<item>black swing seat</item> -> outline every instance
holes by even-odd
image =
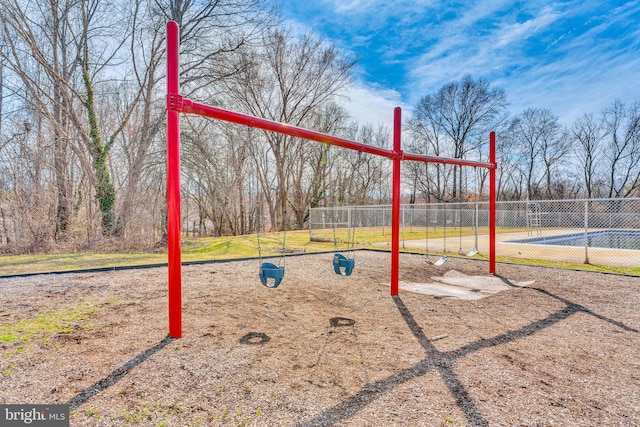
[[[349,276],[352,272],[354,268],[355,264],[355,259],[345,257],[344,255],[338,253],[333,256],[333,265],[335,273],[344,276]]]
[[[265,262],[260,265],[259,277],[263,285],[269,288],[274,288],[278,287],[281,283],[284,277],[285,272],[284,267],[278,266],[272,263]]]

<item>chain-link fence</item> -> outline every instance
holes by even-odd
[[[497,237],[496,252],[500,260],[519,262],[519,259],[599,265],[606,267],[640,268],[640,198],[622,199],[560,200],[512,202],[498,202],[496,216]],[[443,254],[467,256],[477,253],[477,257],[489,257],[488,227],[489,223],[488,201],[463,203],[410,204],[401,205],[401,248],[424,251],[435,256]],[[391,237],[391,205],[325,208],[310,209],[309,230],[311,240],[335,241],[337,247],[354,240],[360,245],[389,246]]]

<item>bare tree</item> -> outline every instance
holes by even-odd
[[[235,70],[242,70],[234,80],[225,80],[225,86],[228,91],[229,101],[253,115],[297,126],[313,123],[312,116],[317,113],[322,106],[334,99],[349,82],[351,69],[355,62],[346,59],[334,46],[328,46],[320,40],[308,35],[296,40],[288,33],[278,30],[269,32],[263,40],[264,48],[243,50],[238,56],[238,60],[229,66]],[[268,168],[275,176],[277,193],[275,199],[268,197],[272,228],[282,228],[286,215],[289,196],[290,183],[300,177],[294,176],[293,165],[300,142],[291,136],[268,132],[264,134],[269,148],[268,155],[272,157],[273,167]],[[267,189],[269,177],[263,173],[262,188]]]
[[[261,35],[276,22],[272,5],[267,0],[228,0],[212,2],[202,2],[191,0],[156,0],[150,3],[139,0],[131,12],[134,17],[133,34],[130,48],[135,79],[138,86],[143,89],[140,93],[141,103],[136,115],[139,120],[131,120],[131,126],[134,130],[124,141],[128,162],[131,166],[125,180],[121,214],[118,220],[119,227],[126,227],[140,195],[139,184],[147,156],[154,143],[163,119],[164,100],[159,92],[158,84],[163,83],[164,28],[167,20],[175,20],[180,26],[181,58],[181,92],[189,97],[198,97],[214,104],[218,102],[221,81],[232,77],[238,70],[228,66],[232,61],[230,56],[239,49],[254,46],[261,41]],[[228,183],[217,181],[212,187],[200,186],[192,197],[199,203],[202,218],[210,217],[218,233],[229,232],[235,233],[247,227],[243,205],[239,213],[232,209],[225,215],[219,215],[210,210],[215,206],[215,212],[222,212],[223,205],[212,205],[211,195]],[[203,163],[218,153],[219,145],[205,157],[190,158],[191,154],[201,156],[201,150],[212,147],[202,146],[201,133],[187,134],[194,129],[187,127],[185,137],[186,144],[196,144],[185,152],[185,169],[192,165],[198,165],[193,172],[202,171]],[[237,139],[223,126],[217,132],[208,127],[206,132],[226,135],[224,140],[234,146]],[[238,187],[243,184],[236,179],[242,176],[243,169],[235,170],[232,184]],[[198,177],[199,184],[207,184],[205,177]],[[234,195],[225,193],[229,200],[234,200]],[[232,216],[238,213],[239,225]]]
[[[553,188],[562,189],[567,185],[558,185],[562,182],[559,178],[559,173],[564,165],[566,158],[570,155],[571,141],[570,134],[565,130],[561,130],[556,116],[549,124],[549,130],[542,141],[541,156],[545,171],[544,173],[546,182],[545,193],[547,198],[551,199],[556,197],[556,193]],[[564,194],[564,190],[557,195],[562,198]]]
[[[570,129],[572,136],[577,148],[575,151],[578,162],[578,169],[581,173],[587,199],[599,196],[600,194],[597,188],[597,179],[601,170],[604,151],[604,133],[601,121],[595,118],[593,114],[585,114],[574,122]]]
[[[4,108],[3,110],[4,102],[4,55],[0,54],[0,148],[2,147],[2,143],[1,143],[3,135],[2,129],[3,116]],[[2,34],[0,34],[0,50],[4,50],[4,44],[5,46],[4,38]]]
[[[640,185],[638,179],[640,175],[640,106],[637,102],[628,108],[619,100],[615,100],[603,113],[603,126],[608,139],[606,146],[606,155],[608,170],[608,197],[626,197]]]
[[[448,151],[451,147],[447,146],[447,140],[444,133],[440,130],[440,126],[437,121],[432,120],[425,114],[429,113],[419,108],[416,116],[412,116],[409,125],[411,138],[407,145],[408,149],[414,153],[447,157],[452,155]],[[413,184],[422,194],[424,199],[429,203],[434,199],[441,202],[445,199],[446,185],[446,173],[445,169],[441,164],[437,164],[430,166],[424,166],[418,163],[411,162],[406,167],[414,177]]]
[[[524,197],[526,192],[525,177],[526,176],[522,167],[524,163],[519,151],[517,139],[514,135],[514,128],[509,125],[497,131],[496,142],[496,156],[498,164],[496,190],[498,199],[505,200],[520,200]]]
[[[339,158],[337,151],[327,146],[313,142],[299,140],[293,147],[291,159],[291,176],[289,196],[289,206],[292,218],[292,227],[302,228],[307,217],[309,206],[317,206],[323,200],[326,206],[328,194],[333,194],[333,182],[328,182],[327,177],[333,175],[328,173],[329,168],[333,168]],[[328,102],[309,114],[306,126],[323,133],[338,135],[344,135],[349,125],[349,116],[344,108],[334,102]]]
[[[357,152],[351,152],[344,158],[349,164],[346,188],[349,200],[352,200],[351,204],[362,205],[368,204],[375,200],[375,193],[380,196],[390,194],[391,170],[391,163],[386,159],[377,156],[367,155]],[[374,146],[382,148],[390,148],[392,139],[390,130],[385,125],[380,123],[376,126],[367,123],[356,128],[355,140]]]
[[[68,157],[70,124],[65,112],[69,107],[68,93],[76,66],[75,60],[77,56],[72,49],[72,41],[66,25],[67,14],[73,3],[69,1],[44,3],[39,7],[12,0],[2,0],[0,18],[3,30],[3,36],[7,43],[6,49],[2,49],[0,53],[7,65],[20,79],[23,85],[25,100],[46,117],[53,130],[54,168],[57,192],[56,235],[64,240],[70,223],[72,193],[68,178],[69,156]]]
[[[514,139],[517,145],[516,150],[521,160],[518,162],[522,165],[526,177],[527,195],[529,199],[539,198],[543,193],[542,182],[546,183],[544,194],[550,195],[552,184],[552,170],[560,159],[567,154],[567,143],[565,139],[560,137],[560,126],[556,117],[547,109],[529,108],[511,120],[509,128],[509,137]]]
[[[92,184],[91,194],[78,191],[90,211],[95,203],[101,213],[101,228],[104,235],[124,236],[131,218],[147,206],[141,186],[146,180],[144,172],[149,166],[157,166],[157,156],[148,156],[162,126],[164,105],[162,89],[165,19],[174,19],[183,24],[181,38],[185,63],[181,76],[186,90],[195,91],[225,76],[224,55],[256,41],[264,27],[274,22],[271,6],[263,0],[228,0],[212,2],[185,0],[121,2],[117,0],[69,0],[34,3],[20,0],[0,0],[0,18],[3,24],[3,35],[10,41],[0,57],[20,79],[28,98],[47,119],[55,132],[53,149],[58,198],[57,235],[65,236],[71,220],[74,190],[83,186],[70,180],[70,165],[78,163],[87,182]]]
[[[475,80],[468,74],[459,81],[449,83],[445,85],[437,92],[426,96],[421,99],[415,109],[414,115],[417,122],[422,123],[424,129],[431,129],[433,133],[446,135],[451,146],[452,158],[464,158],[466,154],[484,141],[490,129],[496,126],[503,120],[507,103],[504,89],[490,88],[489,82],[482,78]],[[454,200],[462,190],[462,170],[454,166],[452,196]]]
[[[232,65],[230,55],[242,48],[262,45],[262,34],[277,23],[274,4],[268,0],[227,0],[209,1],[187,0],[152,0],[149,10],[149,18],[153,24],[153,32],[161,31],[160,42],[163,42],[164,26],[167,20],[176,21],[180,27],[181,59],[181,92],[187,96],[197,93],[201,96],[203,91],[207,95],[215,97],[219,87],[216,82],[236,74],[238,70]]]
[[[6,12],[3,16],[6,32],[12,35],[9,59],[27,89],[39,106],[40,111],[47,115],[56,133],[54,148],[59,201],[58,216],[59,229],[63,232],[67,228],[71,213],[70,209],[72,198],[69,194],[71,186],[67,181],[69,164],[67,149],[72,148],[95,190],[96,201],[102,214],[102,232],[107,235],[113,234],[115,197],[115,192],[107,165],[110,149],[117,134],[122,130],[122,126],[109,127],[111,120],[100,120],[96,97],[96,77],[110,66],[127,36],[116,24],[117,19],[113,19],[114,25],[103,26],[104,18],[113,16],[113,10],[106,1],[82,1],[48,2],[47,7],[35,8],[29,3],[5,0],[4,4]],[[35,81],[29,71],[29,63],[44,70],[48,81]],[[110,130],[114,133],[103,143],[103,133]],[[25,50],[30,58],[25,59]]]

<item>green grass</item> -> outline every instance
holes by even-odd
[[[89,251],[72,253],[5,256],[0,256],[0,275],[46,272],[55,272],[93,268],[105,268],[128,265],[159,264],[167,262],[167,251],[151,251],[146,252],[130,253],[102,253]],[[258,235],[252,235],[221,237],[184,238],[182,242],[182,258],[184,262],[194,261],[251,257],[258,257]],[[332,250],[337,246],[338,250],[346,250],[348,246],[347,230],[337,230],[336,235],[337,245],[333,245],[333,230],[318,232],[317,236],[326,241],[310,241],[308,230],[287,231],[285,246],[289,251],[300,252],[315,252]],[[376,243],[384,242],[390,240],[390,228],[357,228],[355,237],[357,247],[371,247]],[[263,256],[277,255],[283,244],[284,233],[265,233],[260,235],[260,245]],[[405,233],[405,239],[424,238],[424,228],[421,233],[417,230]],[[437,237],[439,233],[434,233],[433,237]]]
[[[4,256],[0,257],[0,275],[42,272],[51,272],[102,267],[112,267],[120,265],[135,265],[166,262],[167,255],[160,253],[107,253],[85,252],[73,252],[75,253]]]
[[[539,266],[577,270],[612,273],[636,276],[640,276],[640,267],[627,268],[594,264],[574,263],[533,259],[529,259],[506,257],[497,256],[495,261],[501,262],[526,265]]]
[[[39,339],[47,341],[52,335],[69,333],[73,332],[74,325],[86,321],[89,315],[97,311],[97,307],[91,305],[85,301],[81,301],[70,307],[48,311],[31,318],[25,319],[12,323],[0,325],[0,342],[10,342],[21,343]]]
[[[56,272],[92,268],[104,268],[148,264],[159,264],[167,262],[167,252],[149,250],[148,252],[130,253],[101,253],[93,252],[8,256],[0,256],[0,275],[46,272]],[[193,238],[184,238],[182,244],[182,262],[209,260],[258,257],[258,237],[254,234],[241,236]],[[310,242],[308,230],[287,231],[285,245],[288,251],[309,253],[335,250],[344,251],[348,249],[350,240],[346,229],[338,229],[335,232],[331,229],[313,231],[314,240]],[[588,264],[576,264],[529,259],[498,257],[496,261],[593,271],[608,272],[640,276],[640,267],[622,268]],[[352,238],[357,248],[369,248],[388,249],[388,246],[375,245],[391,241],[391,227],[357,227]],[[263,256],[277,255],[283,244],[284,232],[260,234],[260,243]],[[407,240],[425,240],[425,227],[407,227],[399,238]],[[472,227],[455,228],[449,227],[446,231],[447,238],[473,235],[475,231]],[[429,227],[429,238],[442,238],[446,232],[442,227],[436,229]],[[523,230],[501,228],[498,233],[506,233]],[[488,232],[487,228],[479,228],[478,233],[485,236]],[[337,243],[334,247],[334,236]]]
[[[19,255],[13,256],[0,256],[0,275],[47,272],[55,272],[93,268],[105,268],[128,265],[159,264],[167,262],[167,251],[150,251],[146,252],[130,253],[100,253],[91,251],[57,254]],[[258,256],[258,237],[254,234],[243,236],[192,238],[184,238],[182,244],[182,258],[183,262],[194,261],[237,258]],[[333,249],[333,244],[324,242],[310,242],[308,231],[288,231],[286,235],[286,248],[294,251],[315,252]],[[278,254],[277,250],[282,247],[284,233],[260,234],[260,243],[263,257]]]

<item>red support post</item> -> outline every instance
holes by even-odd
[[[400,229],[401,183],[401,163],[402,159],[401,140],[401,107],[395,107],[394,113],[393,153],[394,151],[392,177],[392,222],[391,226],[392,230],[391,255],[391,275],[390,292],[391,296],[397,296],[399,287],[399,251]]]
[[[497,167],[496,158],[496,135],[495,131],[490,132],[489,162],[493,165],[489,170],[490,185],[489,192],[489,274],[496,274],[496,221],[497,217],[496,212],[496,202],[497,198],[496,185],[496,171]]]
[[[169,335],[174,338],[182,338],[181,247],[180,178],[180,114],[179,107],[175,103],[175,99],[180,99],[179,90],[179,28],[177,22],[169,21],[167,25],[167,226],[168,248],[168,305]]]

